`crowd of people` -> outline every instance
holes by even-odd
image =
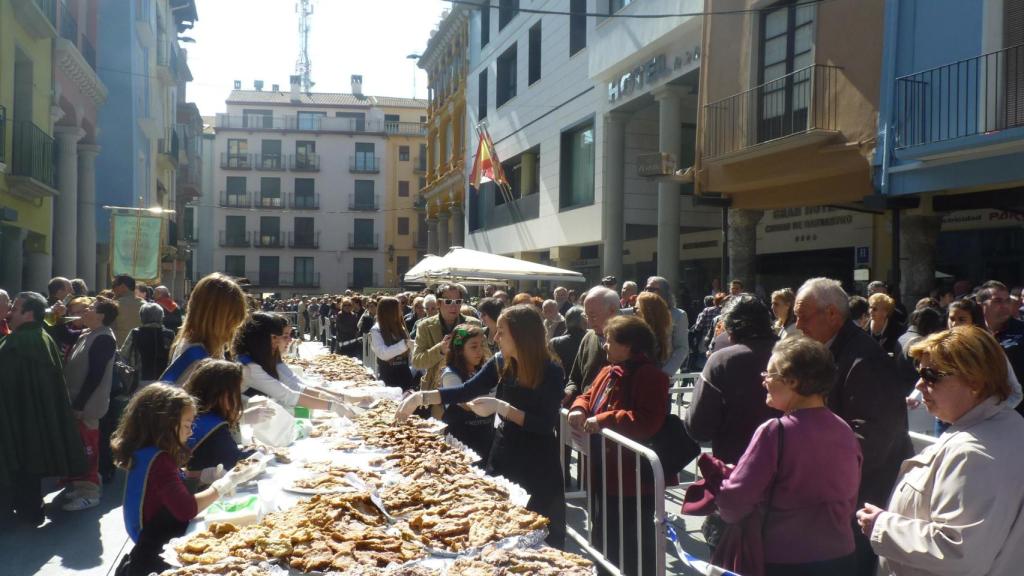
[[[300,341],[319,341],[329,352],[362,358],[364,343],[372,350],[379,380],[404,392],[396,417],[431,416],[447,422],[449,431],[481,456],[480,466],[523,486],[531,496],[527,507],[550,518],[548,544],[565,544],[565,498],[558,432],[562,408],[575,432],[597,439],[604,428],[646,443],[668,426],[670,378],[680,372],[701,371],[682,421],[686,435],[712,449],[701,461],[704,478],[688,490],[683,512],[706,515],[703,532],[714,561],[742,573],[799,575],[1010,574],[1022,558],[1024,490],[1015,480],[1021,459],[1011,456],[1024,429],[1019,378],[1024,367],[1024,332],[1020,290],[992,280],[973,288],[964,282],[921,299],[909,313],[881,281],[868,284],[866,297],[848,294],[838,281],[818,277],[759,297],[736,281],[691,306],[660,276],[620,285],[612,276],[582,293],[556,286],[549,298],[486,286],[476,298],[457,282],[418,292],[273,299],[253,298],[228,276],[213,273],[195,284],[186,306],[173,300],[164,286],[147,287],[126,276],[115,277],[112,289],[92,295],[82,281],[54,277],[44,294],[0,292],[0,394],[0,523],[37,525],[43,520],[42,479],[60,478],[60,507],[71,512],[95,506],[117,467],[126,469],[125,522],[135,547],[118,568],[118,574],[146,574],[163,566],[158,550],[204,508],[247,478],[229,470],[248,454],[237,445],[237,426],[268,421],[276,407],[292,412],[298,407],[349,414],[349,398],[305,381],[286,363]],[[648,469],[636,483],[638,461],[606,454],[595,443],[589,476],[600,487],[590,505],[593,532],[627,533],[623,549],[595,537],[593,546],[633,574],[640,557],[645,574],[651,570],[653,533],[636,519],[653,517],[653,482]],[[907,410],[923,406],[935,417],[936,442],[915,457],[908,431]],[[760,557],[749,555],[752,535],[758,534]]]

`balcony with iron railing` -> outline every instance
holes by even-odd
[[[365,274],[360,274],[349,272],[347,276],[349,288],[355,288],[360,289],[368,287],[374,287],[379,285],[379,277],[377,273]]]
[[[320,158],[319,154],[313,153],[306,153],[304,154],[297,154],[289,156],[289,163],[291,171],[300,172],[316,172],[320,171]]]
[[[377,156],[363,155],[350,156],[350,172],[367,174],[380,172],[380,158]]]
[[[25,180],[24,192],[33,196],[48,196],[54,194],[55,178],[54,155],[54,139],[33,123],[25,121],[12,121],[12,142],[10,175]]]
[[[284,203],[284,199],[280,193],[274,194],[265,194],[258,192],[254,194],[254,203],[253,207],[257,209],[283,209],[285,205]]]
[[[219,243],[220,247],[245,248],[251,247],[252,243],[252,233],[249,231],[240,231],[222,230],[220,233]]]
[[[252,155],[247,153],[221,153],[221,158],[220,165],[222,169],[241,170],[252,170]]]
[[[427,169],[427,161],[425,156],[419,155],[415,157],[414,172],[418,174],[422,174],[426,173]]]
[[[250,271],[241,274],[237,274],[236,277],[243,278],[248,281],[249,286],[268,287],[320,288],[320,272],[281,272],[277,270],[271,269],[270,270]]]
[[[289,209],[300,210],[318,210],[320,206],[320,194],[308,194],[290,193],[287,198],[288,202],[287,203]]]
[[[958,148],[981,144],[974,136],[985,136],[985,145],[1024,137],[1024,130],[1014,130],[1024,127],[1024,45],[1018,45],[897,78],[895,82],[895,108],[893,116],[896,124],[895,147],[901,149],[938,144],[942,148]]]
[[[360,195],[354,194],[350,196],[349,206],[348,206],[350,211],[366,211],[371,212],[379,210],[379,204],[378,197],[375,193],[370,197],[360,197]]]
[[[358,234],[348,233],[348,245],[350,250],[378,250],[380,245],[379,237],[379,233],[365,235],[367,234]]]
[[[260,232],[254,235],[254,247],[259,248],[269,248],[278,249],[285,248],[286,244],[285,234],[279,231],[276,232],[270,231],[268,232]]]
[[[255,154],[254,157],[256,170],[270,171],[285,171],[285,158],[280,154]]]
[[[768,143],[803,134],[819,134],[827,138],[838,133],[838,88],[842,68],[815,64],[717,101],[705,105],[704,155],[709,160],[742,155]]]
[[[395,135],[424,136],[428,133],[426,123],[410,122],[389,122],[351,118],[316,116],[281,115],[263,114],[235,114],[221,113],[216,115],[216,127],[220,129],[320,132],[369,133]]]
[[[320,231],[304,232],[292,231],[287,233],[289,248],[298,249],[319,249],[320,245]]]
[[[239,192],[221,191],[219,198],[219,206],[226,208],[243,208],[247,209],[252,207],[252,201],[250,193],[246,192]]]

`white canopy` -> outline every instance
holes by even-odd
[[[577,272],[531,262],[454,246],[444,257],[433,260],[428,256],[407,273],[404,279],[408,282],[416,282],[448,280],[475,283],[490,281],[542,281],[565,282],[586,282],[585,276]],[[415,271],[418,275],[418,280],[411,276]]]
[[[425,284],[430,282],[428,275],[443,258],[428,253],[424,258],[409,270],[406,273],[404,277],[405,282],[414,283],[421,283]]]

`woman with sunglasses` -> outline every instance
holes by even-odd
[[[1005,401],[1010,394],[1006,356],[996,339],[983,329],[969,325],[934,334],[911,348],[911,356],[918,362],[919,380],[917,386],[930,413],[952,425],[937,442],[903,463],[900,478],[885,510],[869,502],[857,513],[857,521],[880,559],[880,575],[1018,575],[1024,562],[1024,530],[1019,515],[1024,506],[1024,458],[1020,458],[1020,440],[1024,435],[1024,421]]]

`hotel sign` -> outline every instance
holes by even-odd
[[[638,65],[615,80],[608,83],[608,101],[613,102],[639,94],[653,85],[657,81],[667,77],[671,72],[681,70],[685,65],[690,64],[700,59],[700,48],[696,47],[684,54],[676,57],[670,61],[666,54],[660,54]]]

